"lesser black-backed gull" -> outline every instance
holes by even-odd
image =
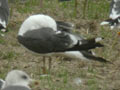
[[[57,53],[57,54],[67,52],[76,51],[78,52],[83,51],[80,54],[82,53],[83,56],[93,59],[103,62],[106,62],[106,60],[102,58],[93,56],[89,50],[89,49],[93,49],[97,47],[103,47],[103,45],[98,42],[103,38],[82,39],[80,36],[66,30],[58,29],[57,27],[59,23],[56,24],[56,21],[52,18],[49,16],[41,14],[37,14],[39,15],[33,15],[29,17],[25,20],[21,26],[19,31],[18,34],[18,41],[24,46],[28,49],[34,52],[44,55],[49,55]]]
[[[9,13],[8,0],[0,0],[0,30],[4,32],[5,32],[7,27],[8,21]]]
[[[11,71],[7,74],[7,75],[5,79],[5,83],[3,85],[1,90],[31,90],[31,87],[30,89],[29,84],[33,81],[35,81],[31,79],[28,74],[22,71],[18,70],[13,70]]]
[[[113,29],[116,27],[120,28],[119,26],[120,22],[120,0],[112,0],[111,4],[110,5],[110,12],[109,19],[106,20],[101,23],[101,25],[108,25],[106,24],[110,25],[110,28]]]

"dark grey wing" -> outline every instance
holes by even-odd
[[[0,80],[0,90],[1,90],[2,87],[5,81],[1,79]]]
[[[6,87],[3,89],[1,90],[32,90],[30,88],[23,86],[9,86],[7,87]]]
[[[1,20],[6,22],[7,25],[8,22],[9,10],[8,1],[9,0],[0,0],[0,18]]]
[[[43,29],[34,30],[26,32],[22,38],[22,36],[18,36],[18,41],[22,44],[27,48],[33,51],[40,53],[44,53],[57,52],[62,51],[68,48],[69,48],[69,46],[71,43],[72,42],[69,36],[64,33],[56,34],[56,32],[55,32],[50,28],[41,28]]]
[[[73,35],[74,39],[70,36],[72,35],[70,32],[70,34],[66,32],[57,33],[52,30],[53,29],[47,28],[43,28],[41,29],[40,29],[29,31],[24,34],[24,36],[18,36],[18,41],[22,44],[27,48],[35,52],[40,53],[45,53],[58,52],[71,51],[75,51],[92,49],[98,47],[102,47],[103,45],[99,43],[98,44],[95,40],[95,38],[86,40],[77,40],[77,42],[75,43],[73,43],[76,38],[75,39],[75,35],[74,37]]]
[[[98,56],[93,55],[92,51],[84,50],[86,51],[80,51],[83,55],[84,57],[90,60],[93,60],[101,62],[106,62],[104,63],[110,62],[105,59],[101,57],[96,57]]]
[[[62,31],[71,32],[74,26],[74,24],[67,22],[60,21],[56,21],[57,25],[57,29]]]
[[[77,33],[72,32],[73,35],[79,40],[85,40],[85,38],[79,34]]]

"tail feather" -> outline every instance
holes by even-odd
[[[87,43],[80,46],[76,46],[76,49],[77,47],[79,51],[79,47],[81,49],[82,48],[84,50],[95,49],[93,48],[99,47],[103,47],[105,46],[100,43],[88,43],[90,42]]]
[[[101,62],[107,63],[110,62],[105,59],[101,57],[91,56],[89,58],[93,59],[93,60]]]
[[[94,56],[93,54],[88,52],[89,51],[84,51],[80,52],[84,55],[84,57],[88,58],[88,59],[97,61],[107,63],[111,63],[111,62],[101,57]]]
[[[97,47],[101,47],[105,46],[98,42],[100,41],[104,38],[99,37],[98,38],[94,38],[81,41],[78,41],[82,44],[81,47],[87,50],[89,49],[93,49]]]
[[[98,43],[100,41],[104,39],[101,37],[97,37],[98,38],[85,39],[87,40],[84,39],[80,41],[79,40],[80,44],[84,44],[84,45],[89,43],[90,44]]]
[[[78,41],[78,43],[73,47],[68,49],[67,51],[72,51],[76,50],[77,51],[86,50],[93,49],[97,47],[102,47],[105,46],[98,42],[100,40],[95,40],[98,38],[96,38],[91,38],[93,39],[83,40]],[[102,39],[102,38],[101,37],[101,39]]]

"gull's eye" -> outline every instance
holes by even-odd
[[[25,75],[22,75],[23,80],[24,79],[25,79],[29,78]]]

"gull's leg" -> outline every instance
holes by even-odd
[[[43,57],[43,74],[46,74],[46,66],[45,65],[46,61],[46,57],[44,55]]]
[[[51,56],[50,58],[49,56],[49,74],[50,72],[52,60]]]

